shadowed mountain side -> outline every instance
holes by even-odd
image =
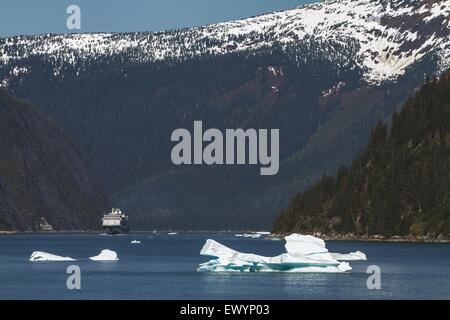
[[[105,213],[109,205],[107,198],[101,191],[98,184],[90,170],[81,158],[77,149],[64,135],[61,131],[53,126],[47,119],[25,102],[11,96],[4,90],[0,88],[0,229],[25,231],[54,230],[95,230],[99,228],[101,214]]]

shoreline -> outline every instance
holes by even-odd
[[[344,241],[367,242],[375,242],[380,243],[378,242],[393,243],[434,243],[439,244],[439,243],[443,244],[450,243],[450,239],[425,239],[405,237],[397,238],[388,238],[388,237],[384,239],[368,238],[362,237],[348,238],[336,237],[324,237],[323,239],[326,241]]]
[[[0,235],[11,235],[30,234],[41,234],[45,235],[54,234],[99,234],[103,231],[0,231]]]
[[[326,241],[343,241],[366,242],[374,242],[381,243],[379,242],[394,243],[450,243],[450,238],[439,238],[427,236],[415,236],[411,235],[405,236],[393,236],[391,237],[378,235],[370,236],[359,236],[337,235],[323,235],[311,234]],[[289,234],[272,234],[267,238],[280,238],[282,239]]]
[[[326,241],[343,241],[366,242],[406,243],[441,243],[445,244],[450,242],[449,238],[435,238],[428,236],[394,236],[390,237],[378,235],[370,236],[329,235],[311,234]],[[101,230],[93,231],[78,231],[74,230],[68,231],[61,230],[59,231],[0,231],[0,235],[19,235],[23,234],[50,235],[86,234],[99,235],[103,234]],[[200,233],[221,234],[225,233],[229,234],[242,233],[255,233],[258,231],[178,231],[158,230],[156,234],[170,233],[168,232],[185,233]],[[265,238],[269,240],[282,239],[291,233],[285,233],[281,234],[270,234]],[[134,231],[130,233],[130,235],[137,234],[154,234],[154,230],[149,231]]]

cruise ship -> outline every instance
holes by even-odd
[[[128,216],[124,214],[121,210],[117,208],[113,208],[111,212],[103,216],[102,221],[102,226],[104,233],[112,235],[129,233],[128,220]]]

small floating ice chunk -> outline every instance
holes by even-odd
[[[137,240],[134,240],[129,243],[133,244],[141,244],[141,241]]]
[[[35,262],[40,261],[74,261],[76,260],[69,257],[64,257],[48,253],[39,251],[36,251],[32,253],[29,259],[29,261]]]
[[[338,266],[338,267],[341,272],[351,271],[352,269],[349,263],[347,262],[341,262]]]
[[[255,232],[258,234],[263,235],[270,235],[271,233],[272,232],[264,231]]]
[[[259,234],[244,234],[244,237],[247,238],[259,238],[263,235]]]
[[[273,257],[260,256],[255,254],[243,253],[236,251],[217,242],[211,239],[207,240],[200,253],[202,255],[212,257],[213,259],[199,265],[198,271],[217,272],[314,272],[337,273],[348,271],[352,269],[348,263],[341,261],[347,259],[336,259],[334,255],[328,251],[323,240],[312,236],[305,236],[297,234],[286,237],[286,253]],[[338,256],[340,258],[359,258],[363,257],[361,251],[347,255]]]
[[[262,234],[256,233],[254,234],[235,234],[236,237],[251,238],[259,238],[263,235]]]
[[[168,233],[168,235],[176,235],[179,233],[175,232],[172,232]]]
[[[90,257],[89,259],[93,261],[117,261],[119,260],[116,252],[111,250],[105,249],[104,249],[96,256]]]

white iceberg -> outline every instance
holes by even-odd
[[[104,249],[96,256],[90,257],[89,259],[93,261],[117,261],[119,260],[116,252],[111,250],[105,249]]]
[[[176,235],[179,233],[175,232],[172,232],[168,233],[168,235]]]
[[[285,247],[288,252],[274,257],[267,257],[254,254],[242,253],[227,247],[211,239],[207,240],[200,253],[201,255],[213,257],[214,259],[199,265],[198,271],[215,272],[314,272],[337,273],[348,271],[352,269],[348,263],[339,260],[331,253],[326,249],[324,240],[311,236],[305,236],[297,234],[293,234],[285,238],[286,243]],[[361,252],[350,257],[362,257]],[[338,258],[347,257],[351,256],[349,254]]]
[[[328,253],[328,249],[326,248],[325,241],[319,238],[308,235],[292,234],[286,237],[285,236],[286,243],[285,247],[288,253],[295,255],[304,255],[315,254]]]
[[[259,234],[244,234],[243,236],[246,238],[259,238],[263,235]]]
[[[36,251],[32,253],[29,259],[29,261],[35,262],[40,261],[74,261],[76,260],[69,257],[64,257],[48,253],[39,251]]]
[[[309,254],[313,254],[316,256],[320,253],[329,253],[327,248],[324,240],[313,236],[307,235],[291,234],[293,235],[288,236],[285,238],[287,242],[285,246],[287,252],[293,255],[299,254],[302,255]],[[362,251],[357,251],[346,254],[338,253],[330,253],[332,259],[340,261],[348,261],[367,260],[366,256]]]
[[[141,241],[137,240],[134,240],[129,243],[133,244],[141,244]]]
[[[254,233],[256,234],[235,234],[236,237],[253,238],[259,238],[263,235],[259,233]]]
[[[366,254],[360,251],[355,251],[357,252],[353,252],[346,254],[336,253],[332,253],[330,254],[334,257],[333,258],[339,261],[352,261],[363,260],[367,260]]]

